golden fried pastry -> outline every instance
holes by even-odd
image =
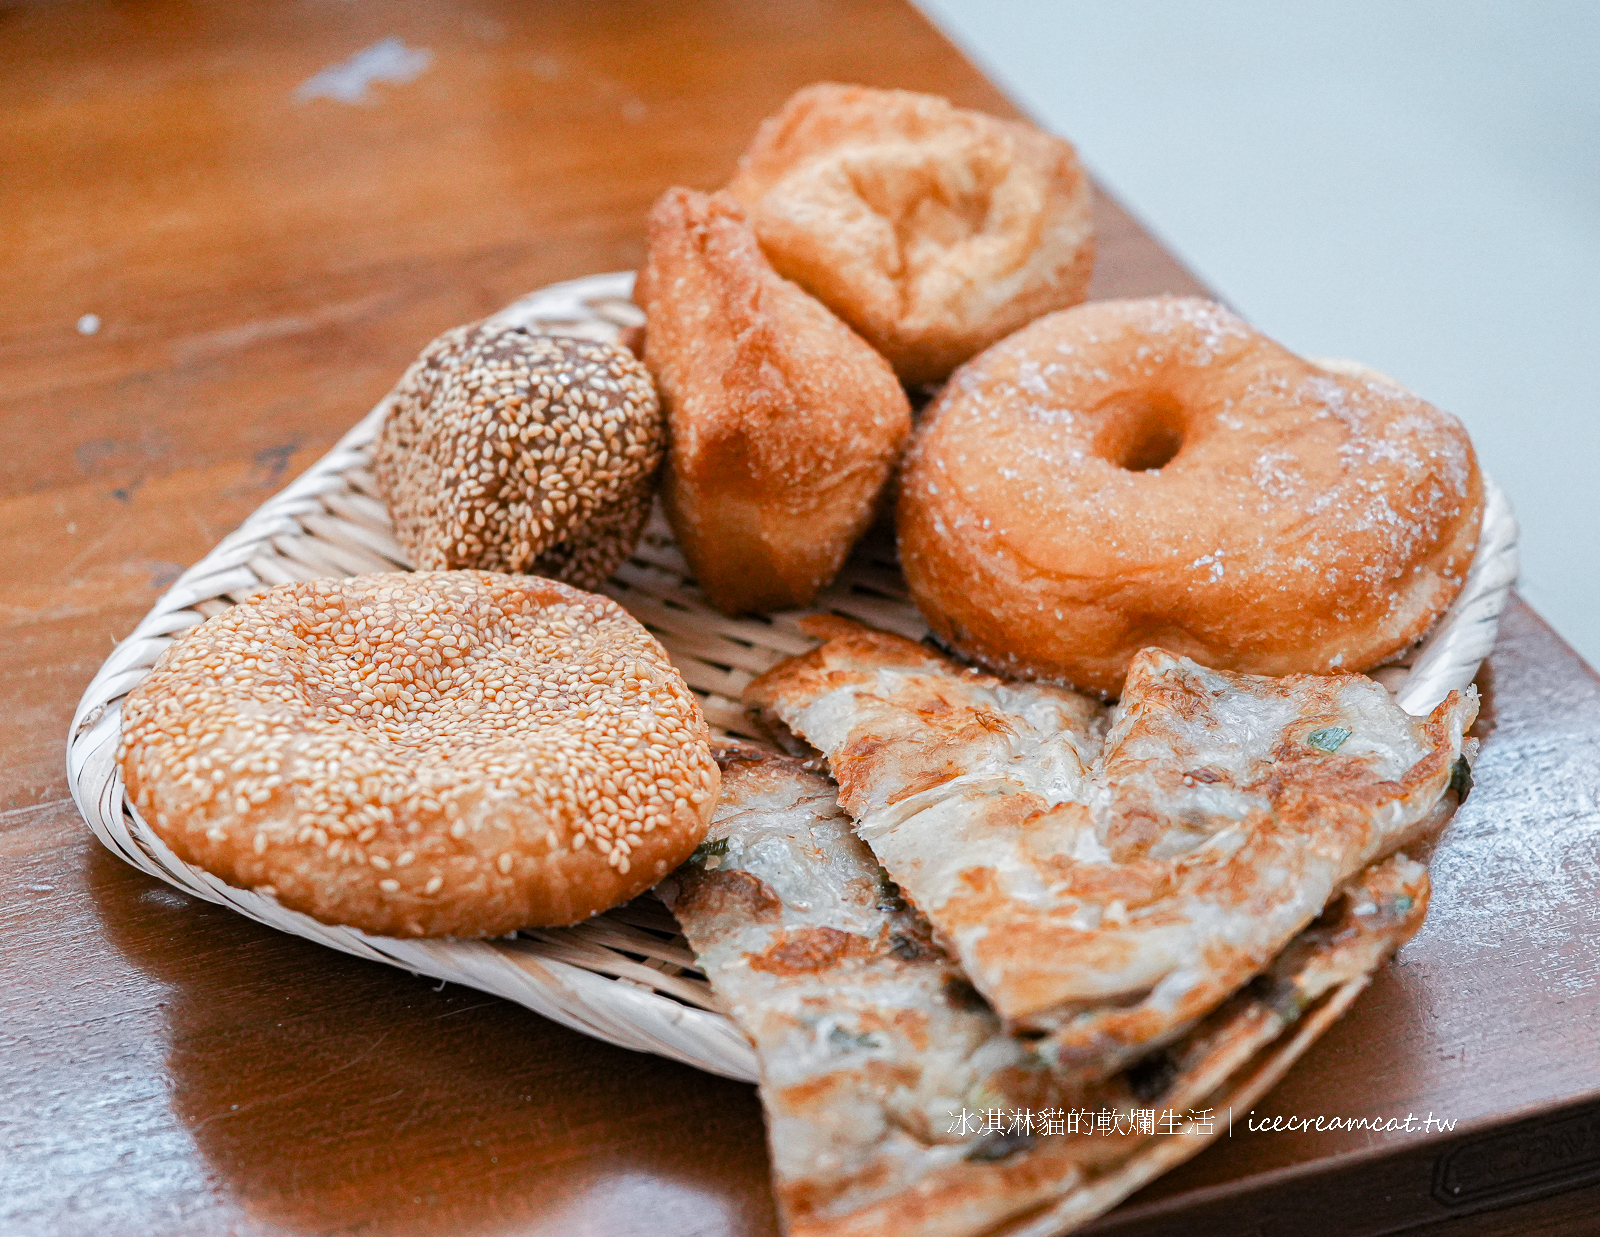
[[[1094,260],[1089,184],[1071,144],[1029,125],[954,107],[942,97],[821,82],[797,92],[778,114],[763,123],[727,189],[749,209],[751,223],[775,269],[823,301],[886,357],[907,384],[940,380],[965,359],[1043,314],[1083,301]]]
[[[402,379],[374,450],[374,474],[391,513],[397,538],[418,569],[472,568],[548,575],[587,588],[598,587],[633,549],[649,514],[655,477],[664,447],[664,427],[655,391],[643,366],[623,346],[551,335],[488,321],[453,329],[430,344]]]
[[[698,703],[653,637],[612,601],[544,578],[462,571],[383,574],[278,586],[206,621],[171,646],[123,704],[121,766],[129,796],[146,821],[181,858],[323,921],[395,936],[493,936],[524,926],[573,923],[641,893],[685,859],[705,834],[720,780]]]
[[[908,400],[887,363],[819,302],[772,271],[734,200],[674,188],[658,199],[649,219],[649,257],[634,294],[647,315],[644,358],[660,390],[668,421],[668,454],[662,491],[666,513],[689,564],[710,602],[728,614],[802,606],[835,577],[851,547],[869,524],[911,426]]]
[[[902,473],[897,516],[902,565],[915,600],[939,639],[1003,675],[1061,681],[1108,696],[1118,695],[1135,652],[1155,645],[1214,668],[1268,674],[1364,670],[1380,664],[1425,634],[1460,591],[1477,546],[1484,489],[1471,443],[1458,420],[1387,381],[1330,373],[1282,348],[1218,305],[1194,297],[1094,302],[1041,319],[965,365],[930,408]]]

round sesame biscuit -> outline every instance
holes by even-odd
[[[525,926],[573,923],[640,894],[686,858],[703,837],[721,784],[698,703],[653,636],[612,601],[548,579],[459,571],[382,574],[279,586],[211,618],[177,640],[123,704],[120,761],[129,796],[143,817],[178,855],[236,886],[253,889],[320,920],[391,936],[491,936]]]
[[[631,553],[648,517],[666,435],[662,413],[648,370],[622,345],[539,333],[529,328],[481,322],[450,330],[430,344],[402,378],[375,447],[373,470],[401,543],[419,570],[466,568],[545,574],[588,589],[598,586]]]

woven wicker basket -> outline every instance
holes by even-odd
[[[103,665],[83,695],[68,740],[69,779],[74,798],[94,833],[121,859],[189,893],[347,953],[501,995],[567,1026],[627,1048],[657,1053],[727,1077],[755,1081],[758,1072],[752,1047],[722,1014],[669,912],[649,895],[568,930],[531,929],[500,940],[399,940],[323,924],[251,891],[235,888],[174,856],[128,801],[115,757],[119,740],[120,702],[180,633],[268,586],[293,581],[408,568],[368,469],[369,452],[390,403],[386,397],[318,462],[183,575]],[[805,611],[731,620],[705,605],[658,511],[636,552],[604,590],[651,629],[698,695],[709,724],[725,733],[746,733],[738,694],[754,675],[814,644],[797,626]],[[1409,712],[1421,713],[1472,679],[1494,640],[1498,619],[1517,574],[1516,523],[1502,493],[1490,483],[1483,536],[1464,591],[1432,633],[1405,661],[1376,672]],[[643,320],[629,299],[633,275],[624,271],[553,286],[514,303],[496,318],[609,341]],[[816,607],[916,639],[927,630],[904,588],[890,543],[868,539]],[[1352,363],[1324,362],[1325,369],[1354,372]]]

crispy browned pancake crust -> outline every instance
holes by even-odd
[[[976,986],[1012,1025],[1048,1033],[1058,1068],[1070,1075],[1097,1077],[1191,1025],[1268,962],[1356,872],[1442,820],[1454,804],[1446,793],[1476,701],[1453,695],[1428,720],[1408,718],[1378,684],[1361,676],[1246,676],[1212,671],[1154,649],[1139,655],[1115,714],[1061,688],[1005,681],[968,669],[903,638],[831,619],[832,639],[811,653],[786,661],[751,684],[744,697],[823,752],[840,786],[840,801],[879,860],[928,918]]]
[[[1220,1107],[1296,1056],[1352,997],[1370,971],[1420,925],[1427,897],[1426,871],[1400,856],[1363,871],[1324,918],[1297,936],[1261,976],[1153,1060],[1082,1090],[1071,1090],[972,992],[954,961],[933,941],[926,922],[896,894],[837,806],[832,782],[799,761],[745,749],[723,752],[723,793],[705,847],[663,888],[718,996],[758,1050],[780,1215],[793,1237],[970,1237],[1013,1222],[1052,1233],[1100,1213],[1145,1180],[1198,1151],[1208,1140],[1190,1113]],[[1037,1114],[998,1133],[959,1118],[999,1110]],[[1135,1129],[1139,1111],[1177,1113],[1183,1133]],[[1117,1133],[1084,1135],[1083,1111],[1114,1113]],[[1058,1113],[1058,1132],[1046,1133],[1049,1112]],[[1081,1114],[1064,1134],[1068,1108]]]

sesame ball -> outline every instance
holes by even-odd
[[[390,936],[488,936],[527,926],[573,923],[642,893],[685,859],[703,838],[721,784],[698,703],[654,637],[612,601],[545,578],[462,571],[383,574],[281,585],[209,619],[177,640],[123,703],[120,765],[129,796],[142,817],[176,854],[236,886],[256,890],[321,921]]]
[[[397,538],[419,570],[466,568],[545,575],[587,588],[597,587],[632,552],[649,514],[654,481],[664,448],[664,421],[649,373],[625,347],[484,322],[450,330],[430,344],[403,377],[376,446],[373,470],[394,522]]]

